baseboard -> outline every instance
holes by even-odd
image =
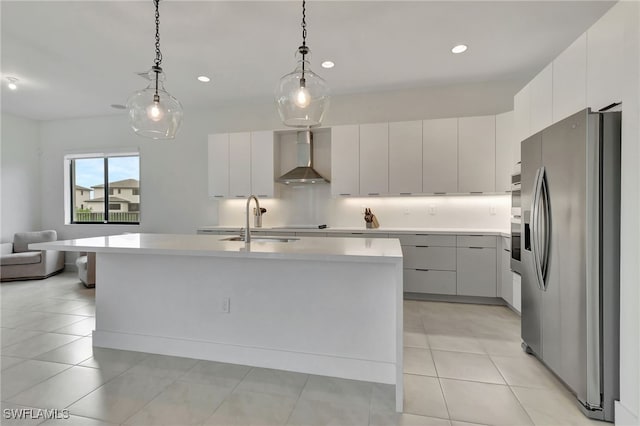
[[[615,401],[614,405],[615,407],[615,426],[636,426],[640,424],[640,418],[634,414],[626,407],[619,401]]]
[[[418,293],[404,292],[404,300],[434,301],[437,301],[455,303],[467,303],[491,305],[507,305],[503,298],[494,297],[486,297],[464,296]]]
[[[306,353],[257,347],[235,345],[223,343],[134,334],[95,330],[93,334],[93,346],[199,359],[291,371],[365,381],[390,384],[396,384],[396,363],[333,356],[328,354]]]

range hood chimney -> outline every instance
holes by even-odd
[[[317,172],[313,167],[313,136],[310,130],[305,131],[301,131],[297,133],[297,167],[291,170],[280,177],[276,181],[280,183],[289,184],[293,183],[302,184],[306,184],[329,183],[329,181]]]

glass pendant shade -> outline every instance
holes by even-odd
[[[312,71],[307,60],[300,58],[298,65],[294,71],[281,78],[275,90],[275,99],[281,119],[286,126],[305,128],[317,126],[321,124],[325,112],[329,104],[329,89],[326,81]]]
[[[179,101],[167,92],[164,88],[164,72],[158,72],[157,91],[157,98],[155,97],[156,93],[156,73],[152,68],[148,74],[150,82],[145,89],[138,91],[131,95],[127,102],[127,107],[129,111],[129,117],[132,128],[138,135],[154,139],[173,139],[180,127],[183,116],[183,108]]]

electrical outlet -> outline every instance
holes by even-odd
[[[230,298],[223,298],[221,305],[221,311],[224,313],[229,313],[230,311]]]
[[[406,216],[410,215],[410,211],[408,208],[403,210],[405,211],[403,212],[405,216]]]
[[[435,215],[437,212],[436,206],[433,204],[432,204],[428,206],[428,214],[431,215]]]
[[[496,215],[496,207],[494,206],[490,206],[489,213],[489,214],[493,216]]]

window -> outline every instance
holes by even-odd
[[[109,155],[99,154],[70,155],[64,158],[68,168],[68,182],[67,186],[69,190],[66,204],[68,205],[67,223],[134,224],[140,224],[140,202],[139,189],[140,185],[139,162],[139,155],[129,153]],[[86,190],[75,191],[77,187],[91,188]],[[79,197],[87,192],[85,197]]]

